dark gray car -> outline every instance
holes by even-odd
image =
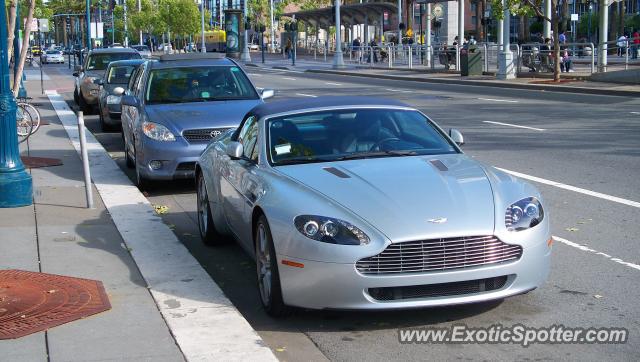
[[[133,49],[127,48],[110,48],[108,49],[96,49],[89,51],[84,60],[83,64],[77,66],[73,75],[76,77],[75,82],[74,99],[83,112],[90,114],[94,107],[98,107],[99,85],[94,82],[98,79],[101,79],[110,62],[119,60],[134,59],[141,59],[140,54]]]
[[[141,59],[134,59],[111,62],[107,68],[104,78],[96,81],[100,86],[98,106],[98,110],[100,118],[100,124],[103,131],[107,131],[119,129],[121,125],[121,106],[120,102],[122,93],[127,87],[131,76],[136,68],[146,60]],[[122,90],[116,91],[117,88]]]

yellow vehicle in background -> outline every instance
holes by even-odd
[[[226,32],[222,30],[215,29],[215,30],[204,32],[206,52],[226,52]],[[194,42],[196,47],[198,51],[201,51],[202,42],[201,41],[201,35],[197,34],[194,38]]]

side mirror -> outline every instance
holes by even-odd
[[[123,87],[115,87],[113,90],[113,94],[117,96],[120,96],[124,94],[125,90]]]
[[[236,160],[242,158],[244,150],[242,144],[238,142],[233,141],[229,143],[228,142],[226,149],[226,154],[232,159]]]
[[[460,131],[456,129],[450,129],[449,132],[449,137],[459,146],[461,146],[465,144],[464,139]]]
[[[136,98],[134,96],[128,95],[123,95],[121,99],[121,104],[123,105],[136,107],[138,106],[138,102]]]
[[[260,93],[261,97],[263,100],[268,99],[274,97],[275,93],[276,92],[272,89],[262,89]]]

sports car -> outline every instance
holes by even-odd
[[[454,129],[446,133],[422,112],[397,101],[344,97],[328,97],[267,103],[257,106],[246,115],[239,127],[215,138],[202,153],[196,165],[197,211],[201,239],[208,244],[217,244],[233,237],[256,261],[257,283],[261,302],[268,313],[275,316],[286,314],[292,306],[313,309],[355,309],[368,310],[428,307],[494,300],[528,292],[543,284],[549,272],[551,248],[549,217],[541,195],[533,186],[465,155],[459,147],[465,142],[460,132]]]

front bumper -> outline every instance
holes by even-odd
[[[480,302],[499,299],[527,292],[542,285],[549,274],[551,249],[544,240],[540,240],[534,245],[524,248],[522,256],[519,260],[513,262],[470,268],[435,272],[374,276],[360,274],[353,264],[330,263],[306,260],[278,255],[278,265],[284,302],[288,305],[313,309],[356,309],[365,310],[417,308]],[[451,296],[443,296],[382,301],[371,296],[368,289],[375,288],[395,287],[449,283],[497,277],[509,276],[503,287],[492,291]],[[284,259],[304,264],[304,269],[281,264]]]
[[[195,164],[207,144],[205,143],[192,144],[187,142],[184,138],[177,136],[176,141],[170,142],[162,142],[153,140],[143,135],[143,146],[137,156],[137,162],[141,175],[145,178],[155,180],[166,180],[190,178],[194,177],[195,168]],[[151,161],[162,161],[162,168],[155,170],[150,167]]]
[[[88,104],[93,105],[97,104],[99,100],[99,95],[100,91],[99,86],[96,85],[92,83],[86,84],[88,83],[83,83],[81,86],[81,92],[85,102]]]

